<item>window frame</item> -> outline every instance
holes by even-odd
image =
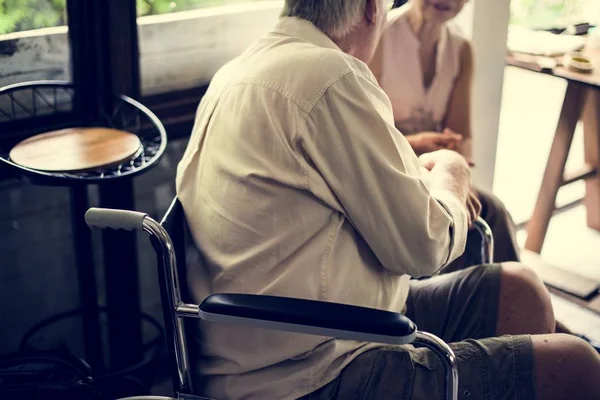
[[[92,93],[99,91],[108,91],[127,95],[145,104],[160,118],[167,130],[170,139],[177,139],[189,136],[193,125],[197,106],[206,91],[210,77],[207,72],[216,66],[208,59],[208,64],[199,66],[205,76],[199,76],[198,82],[189,87],[178,85],[175,81],[172,89],[164,79],[164,71],[158,73],[163,75],[164,87],[159,92],[143,89],[142,73],[146,74],[146,68],[157,69],[156,65],[144,66],[146,54],[141,54],[139,41],[146,40],[138,34],[145,28],[139,25],[135,0],[66,0],[67,25],[64,29],[65,41],[62,46],[69,47],[70,58],[67,64],[71,74],[68,78],[73,82],[76,94],[80,99],[76,104],[89,110],[99,109]],[[257,8],[251,2],[246,6],[240,8],[239,18],[248,21],[249,11],[259,13],[256,25],[262,27],[266,26],[261,18],[270,18],[268,13],[279,14],[275,10],[283,0],[263,0],[255,3]],[[210,29],[212,8],[184,11],[186,13],[198,13],[198,24],[203,25],[202,36],[206,36],[207,42],[212,40],[206,31]],[[226,15],[237,15],[237,6],[224,4],[213,11],[216,18],[224,18],[229,25],[232,20]],[[227,59],[237,52],[230,46],[224,43],[222,56]],[[254,28],[250,23],[250,34],[260,34],[260,28]],[[211,49],[202,43],[197,43],[198,48]],[[231,38],[220,41],[235,40],[236,33],[232,33]],[[143,18],[152,18],[161,16],[151,16]],[[245,25],[235,23],[236,27]],[[165,64],[165,71],[170,68]]]
[[[80,96],[79,106],[97,110],[95,103],[96,99],[93,95],[86,96],[86,93],[109,90],[115,93],[124,94],[139,100],[153,111],[164,124],[170,140],[188,137],[191,132],[197,106],[207,89],[206,85],[179,91],[141,97],[140,59],[136,5],[136,0],[88,0],[84,2],[75,0],[67,0],[67,11],[71,52],[72,78],[76,93]]]

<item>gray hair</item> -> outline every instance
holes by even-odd
[[[350,33],[361,21],[364,14],[367,0],[286,0],[281,16],[296,17],[310,21],[332,39],[341,39]]]

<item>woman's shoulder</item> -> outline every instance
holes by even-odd
[[[462,54],[471,50],[471,43],[470,39],[466,36],[463,30],[456,22],[452,21],[446,25],[447,40],[449,44],[452,48],[454,53],[458,54]]]
[[[451,23],[453,24],[447,24],[447,37],[446,46],[450,48],[450,56],[453,61],[452,62],[455,66],[457,71],[472,70],[473,58],[473,48],[470,39],[465,35],[463,30],[457,24]]]
[[[446,30],[448,37],[455,41],[459,43],[466,43],[464,42],[470,43],[470,40],[467,36],[464,30],[460,25],[460,24],[453,20],[446,24]]]
[[[387,20],[386,25],[387,27],[397,25],[403,23],[406,18],[406,11],[408,10],[408,6],[406,5],[401,7],[395,8],[389,11],[387,15]]]

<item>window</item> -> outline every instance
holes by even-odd
[[[263,0],[137,0],[138,28],[142,85],[142,92],[144,96],[159,94],[198,87],[207,84],[218,69],[227,62],[241,53],[253,41],[269,31],[276,23],[283,4],[282,0],[271,1]]]
[[[53,79],[60,80],[70,80],[70,51],[66,23],[66,0],[0,0],[0,87],[11,84],[25,81]]]
[[[26,31],[44,28],[62,26],[66,25],[66,0],[5,0],[0,2],[0,35],[16,32]]]
[[[511,24],[524,26],[534,28],[544,28],[559,27],[582,22],[590,22],[594,24],[600,24],[600,5],[598,0],[512,0],[511,5]]]
[[[201,8],[229,5],[251,2],[262,1],[265,0],[174,0],[137,0],[138,16],[154,15],[186,11]]]

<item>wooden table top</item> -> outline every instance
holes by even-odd
[[[10,159],[15,163],[33,169],[50,172],[79,172],[117,165],[134,157],[140,148],[141,142],[137,136],[129,132],[105,128],[70,128],[62,130],[43,133],[29,138],[16,145],[10,152]]]
[[[600,49],[591,49],[585,48],[580,52],[592,61],[594,68],[590,73],[575,72],[562,65],[563,56],[550,59],[558,62],[558,65],[552,69],[542,69],[542,66],[549,58],[519,53],[508,54],[507,61],[509,65],[547,74],[563,78],[571,81],[580,82],[591,86],[600,87]]]

